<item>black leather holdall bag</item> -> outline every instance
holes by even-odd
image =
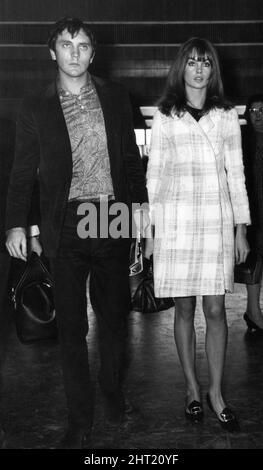
[[[12,297],[14,308],[14,316],[17,333],[19,340],[23,343],[32,343],[41,340],[56,339],[58,335],[53,296],[53,284],[51,275],[48,270],[44,258],[39,256],[33,251],[27,261],[18,281],[13,285],[12,292]]]

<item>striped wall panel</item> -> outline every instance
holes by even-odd
[[[243,104],[251,93],[262,91],[263,85],[263,1],[258,0],[102,0],[19,0],[0,0],[0,116],[15,117],[19,103],[23,95],[34,89],[44,86],[55,77],[56,71],[54,63],[50,60],[46,42],[51,24],[58,18],[65,14],[80,16],[91,24],[99,43],[96,57],[91,69],[92,73],[125,83],[130,91],[134,106],[154,105],[162,90],[166,76],[181,42],[192,36],[200,36],[208,38],[216,45],[222,65],[224,81],[227,94],[238,104]],[[137,125],[140,121],[140,113],[135,113]]]
[[[217,22],[166,22],[162,23],[142,22],[105,23],[101,22],[92,24],[92,28],[98,39],[99,44],[111,46],[120,46],[128,44],[150,45],[154,44],[165,45],[170,45],[179,44],[185,41],[191,36],[199,36],[207,38],[215,44],[251,44],[263,42],[263,21],[255,21],[235,22]],[[22,45],[30,44],[34,45],[45,44],[50,30],[50,24],[32,23],[28,24],[24,23],[2,23],[0,25],[0,41],[1,45],[7,44],[11,45],[15,44]]]

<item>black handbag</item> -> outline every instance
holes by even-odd
[[[34,252],[32,252],[26,263],[23,271],[18,280],[12,288],[12,297],[14,308],[14,316],[17,333],[19,340],[24,344],[42,340],[56,339],[58,335],[53,296],[53,284],[51,275],[48,270],[44,258],[40,257]]]
[[[132,262],[130,266],[130,285],[132,308],[134,310],[143,313],[152,313],[166,310],[174,306],[174,302],[172,298],[159,298],[155,297],[154,292],[153,269],[153,262],[152,257],[149,259],[143,258],[142,251],[142,244],[141,240],[136,240],[136,243],[132,245]]]
[[[250,284],[250,285],[259,283],[261,279],[262,271],[262,260],[254,251],[250,251],[245,262],[244,263],[236,264],[234,270],[234,283]]]

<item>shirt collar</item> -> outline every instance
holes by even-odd
[[[57,78],[57,89],[58,93],[61,98],[69,98],[73,97],[78,96],[81,94],[88,93],[94,89],[94,85],[93,85],[91,77],[89,73],[87,73],[87,82],[85,85],[81,87],[80,92],[79,94],[74,94],[67,90],[63,88],[62,87],[59,78]]]

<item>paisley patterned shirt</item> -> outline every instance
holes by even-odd
[[[110,170],[110,164],[107,143],[104,119],[103,114],[97,93],[90,76],[87,85],[81,88],[80,94],[74,95],[58,86],[59,96],[67,127],[70,139],[72,152],[73,170],[72,178],[69,196],[69,200],[86,200],[98,198],[102,196],[110,196],[112,199],[114,194]]]

